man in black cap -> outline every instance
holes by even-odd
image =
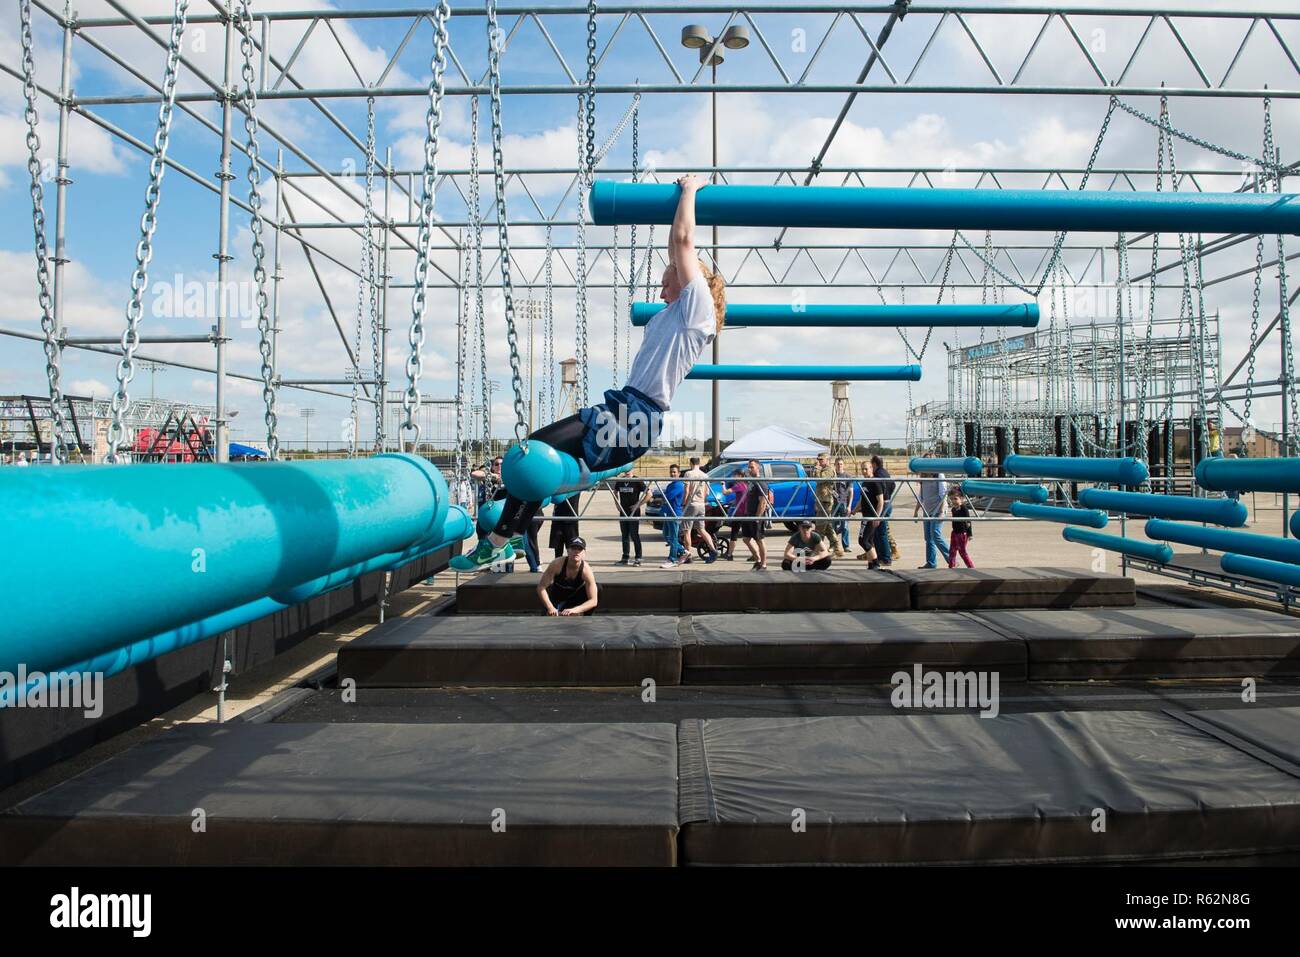
[[[568,542],[565,555],[552,561],[543,574],[537,589],[542,604],[548,616],[577,616],[590,614],[597,606],[597,585],[593,571],[585,562],[585,541],[576,535]]]
[[[783,555],[782,566],[783,570],[825,570],[831,567],[832,557],[826,537],[816,531],[814,522],[810,520],[803,520],[798,523],[798,529],[789,539]]]

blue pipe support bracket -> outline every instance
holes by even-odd
[[[1040,504],[1047,501],[1048,491],[1044,486],[971,480],[961,482],[962,493],[970,497],[1006,498]]]
[[[377,570],[392,570],[429,553],[462,541],[472,533],[473,520],[462,506],[450,505],[442,533],[403,554],[382,556],[343,572],[321,577],[276,597],[265,597],[203,619],[73,664],[60,666],[58,670],[70,675],[101,673],[105,679],[129,668],[167,653],[250,623],[307,601],[316,596],[343,586],[361,576]],[[49,677],[47,671],[41,678],[24,681],[26,694]],[[12,694],[0,693],[0,707],[12,704]]]
[[[991,229],[1096,232],[1147,232],[1300,234],[1300,196],[1283,194],[1076,190],[843,187],[715,184],[702,187],[696,194],[695,215],[697,225],[806,228]],[[681,188],[673,184],[618,183],[605,180],[594,182],[588,202],[594,225],[669,225],[673,221]]]
[[[1151,518],[1145,525],[1146,535],[1152,539],[1177,543],[1224,552],[1232,552],[1273,561],[1300,564],[1300,540],[1186,524]]]
[[[9,595],[7,628],[0,634],[0,670],[13,672],[19,663],[42,672],[79,662],[238,607],[380,555],[399,552],[430,537],[446,523],[447,486],[440,472],[422,458],[396,454],[341,461],[211,464],[143,464],[0,471],[0,538],[7,546],[0,554],[0,577]],[[93,570],[97,578],[71,602],[53,603],[49,576],[71,561]]]
[[[1219,457],[1209,457],[1199,462],[1195,471],[1196,482],[1203,488],[1216,491],[1300,492],[1300,458],[1294,457],[1248,459],[1231,459]]]
[[[797,306],[793,304],[748,304],[728,303],[725,312],[726,327],[821,327],[844,328],[953,327],[1036,327],[1041,319],[1037,303],[963,305],[957,304],[878,305],[818,304]],[[644,326],[666,307],[664,303],[636,302],[630,307],[631,325],[639,327]]]
[[[528,439],[526,452],[521,444],[514,444],[504,455],[501,473],[508,492],[524,502],[543,502],[566,493],[582,491],[606,479],[623,473],[632,468],[632,463],[611,469],[592,472],[587,465],[572,456],[536,439]]]
[[[1300,566],[1286,563],[1232,553],[1228,553],[1220,557],[1220,566],[1226,572],[1237,575],[1257,578],[1280,583],[1295,587],[1300,587]]]
[[[1004,467],[1014,475],[1081,481],[1090,481],[1121,485],[1140,485],[1150,478],[1145,464],[1132,457],[1111,459],[1080,457],[1034,456],[1013,454],[1005,458]]]
[[[772,381],[803,381],[826,382],[837,380],[860,381],[921,381],[921,369],[920,365],[832,365],[824,366],[802,365],[724,365],[696,364],[685,378],[695,380]]]
[[[978,477],[982,474],[983,468],[981,460],[973,456],[961,458],[936,458],[914,457],[909,460],[909,471],[919,475],[945,473],[945,474],[962,474],[974,478]]]
[[[1086,526],[1099,529],[1108,526],[1108,517],[1105,512],[1092,509],[1060,507],[1029,503],[1021,501],[1013,501],[1009,507],[1010,514],[1017,517],[1073,525]]]
[[[1300,538],[1300,511],[1293,511],[1289,519],[1288,524],[1292,535],[1297,538]]]
[[[1166,544],[1140,541],[1120,536],[1111,535],[1071,526],[1062,530],[1062,535],[1065,540],[1156,562],[1162,564],[1168,563],[1173,557],[1172,549]]]
[[[1229,527],[1243,527],[1249,515],[1245,505],[1230,499],[1212,499],[1175,495],[1140,493],[1090,488],[1079,491],[1079,503],[1085,507],[1158,518],[1188,521],[1202,521]]]

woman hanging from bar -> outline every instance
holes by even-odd
[[[603,401],[530,434],[533,440],[572,457],[593,471],[622,467],[644,455],[658,440],[664,413],[668,412],[675,392],[700,355],[724,326],[726,304],[724,281],[698,258],[694,240],[696,191],[706,183],[691,174],[679,179],[680,195],[669,239],[668,262],[662,277],[660,297],[668,306],[646,325],[643,341],[631,364],[625,387],[605,392]],[[526,500],[509,494],[499,523],[472,552],[452,558],[452,568],[470,570],[510,558],[523,547],[521,535],[543,502]]]

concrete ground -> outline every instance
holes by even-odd
[[[1120,555],[1065,541],[1059,524],[1014,519],[1000,515],[975,523],[975,534],[967,550],[977,567],[1046,566],[1071,567],[1121,574]],[[588,558],[600,573],[634,574],[648,567],[657,568],[667,557],[668,550],[661,533],[645,521],[640,527],[645,561],[640,569],[616,566],[621,553],[616,506],[611,492],[600,491],[583,495],[578,530],[588,544]],[[914,569],[925,562],[922,523],[912,518],[915,501],[906,487],[898,492],[890,527],[902,555],[896,562],[895,569]],[[1281,501],[1269,493],[1242,499],[1251,513],[1247,526],[1240,530],[1276,536],[1282,533]],[[769,565],[777,568],[789,533],[776,524],[766,537]],[[1168,578],[1137,570],[1127,572],[1140,584],[1168,582]],[[721,568],[748,568],[748,551],[738,544],[736,562],[719,564]],[[1141,520],[1126,522],[1128,536],[1146,542]],[[553,554],[547,545],[550,523],[545,524],[539,537],[543,560]],[[1175,554],[1201,554],[1199,549],[1173,544]],[[1121,535],[1121,523],[1114,519],[1102,533]],[[850,524],[850,543],[856,543],[858,524]],[[943,535],[946,542],[951,523],[943,522]],[[853,560],[854,566],[866,564]]]

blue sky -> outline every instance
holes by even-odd
[[[827,162],[848,165],[1083,165],[1106,105],[1101,97],[898,95],[860,96]],[[143,199],[147,157],[81,120],[73,124],[68,220],[68,325],[74,334],[119,334]],[[723,95],[720,146],[723,164],[808,163],[844,99],[842,94]],[[3,75],[0,97],[0,325],[36,329],[35,283],[18,82]],[[171,170],[167,173],[150,283],[215,279],[217,197]],[[286,242],[280,371],[287,377],[343,375],[345,353],[301,253]],[[813,334],[790,338],[749,329],[724,336],[724,361],[899,362],[905,353],[894,333]],[[506,166],[568,164],[576,157],[574,97],[529,95],[508,98],[504,108]],[[709,154],[708,98],[701,94],[647,95],[642,111],[641,148],[661,166],[705,163]],[[740,430],[772,424],[824,435],[830,411],[829,390],[821,385],[726,386],[722,416],[740,415]],[[1245,153],[1259,153],[1262,114],[1253,100],[1174,100],[1174,123]],[[328,168],[361,163],[360,154],[310,105],[301,101],[264,102],[263,119]],[[984,82],[989,72],[956,22],[948,22],[917,73],[917,82]],[[831,16],[757,14],[755,19],[788,73],[799,76]],[[424,394],[450,397],[454,389],[454,294],[432,293]],[[641,26],[631,21],[600,69],[603,82],[663,82],[671,77]],[[856,386],[852,394],[859,438],[901,441],[907,393],[899,387]],[[419,160],[423,100],[407,98],[378,103],[378,140],[404,169]],[[1005,78],[1015,71],[1042,19],[971,17],[968,22]],[[1074,23],[1109,77],[1121,71],[1146,21],[1080,16]],[[512,40],[503,62],[506,84],[563,83],[563,72],[531,22]],[[378,75],[409,23],[375,20],[339,25],[340,35],[366,79]],[[1057,21],[1044,39],[1021,81],[1069,84],[1086,82],[1090,70]],[[1233,74],[1233,83],[1295,90],[1300,77],[1260,26]],[[1198,80],[1174,38],[1157,27],[1129,82],[1186,86]],[[1197,20],[1179,24],[1210,77],[1222,74],[1248,24]],[[856,27],[842,19],[807,81],[852,82],[868,50]],[[329,32],[320,26],[304,49],[294,72],[309,87],[356,84]],[[196,120],[178,112],[169,156],[213,182],[220,140]],[[1234,363],[1247,340],[1249,278],[1207,290],[1207,306],[1224,316],[1225,362]],[[0,338],[0,392],[42,392],[45,382],[39,344]],[[141,84],[78,41],[74,87],[83,96],[143,92]],[[1151,164],[1155,132],[1123,116],[1116,120],[1100,155],[1101,164]],[[300,435],[299,406],[318,408],[312,437],[321,437],[347,414],[347,400],[285,391],[281,396],[285,435]],[[607,291],[591,296],[592,392],[609,383],[613,320]],[[106,395],[113,383],[113,359],[70,350],[65,353],[65,388]],[[897,28],[884,53],[896,73],[910,71],[937,20],[913,14]],[[130,28],[92,34],[152,78],[162,76],[162,50]],[[675,43],[681,24],[697,21],[718,30],[726,16],[692,16],[684,13],[649,17],[680,71],[691,77],[695,58]],[[427,80],[430,31],[426,23],[411,40],[386,86],[420,86]],[[449,97],[442,163],[461,167],[468,157],[468,99]],[[486,64],[481,17],[453,18],[452,46],[472,77]],[[756,42],[723,66],[722,82],[778,82],[779,75]],[[258,441],[260,393],[252,383],[231,384],[235,439]],[[356,280],[318,256],[317,263],[350,339],[356,306]],[[179,399],[211,402],[212,376],[174,369],[158,376],[158,393]],[[581,71],[586,29],[580,17],[543,18],[574,73]],[[156,106],[94,106],[94,112],[140,138],[151,139]],[[38,72],[45,85],[57,86],[59,31],[37,12]],[[214,75],[220,70],[220,28],[210,25],[187,34],[186,54]],[[410,290],[394,290],[390,300],[390,376],[400,373]],[[947,234],[815,234],[802,230],[787,241],[887,243],[901,238],[947,243]],[[912,401],[944,397],[942,336],[937,334]],[[250,266],[247,215],[231,209],[232,279],[246,280]],[[256,373],[256,331],[233,322],[230,367]],[[825,290],[807,267],[796,267],[811,301],[874,301],[874,290]],[[153,316],[146,297],[146,333],[204,332],[212,317]],[[1296,101],[1275,101],[1274,123],[1284,159],[1295,155]],[[489,312],[489,374],[508,383],[502,317]],[[311,238],[344,262],[359,261],[358,238],[330,229]],[[572,354],[572,296],[557,295],[558,354]],[[356,219],[358,210],[321,181],[300,181],[324,206]],[[597,103],[601,141],[629,103],[626,95],[608,95]],[[708,384],[688,382],[679,394],[678,411],[708,412]],[[364,131],[364,102],[338,99],[329,108],[357,134]],[[0,21],[0,60],[18,64],[17,16]],[[272,54],[287,59],[305,24],[285,24],[272,31]],[[1180,167],[1233,165],[1186,143],[1177,144]],[[1253,262],[1253,243],[1211,261],[1213,276]],[[212,364],[210,346],[149,347],[147,351]],[[564,182],[540,177],[528,182],[543,205],[557,203]],[[42,99],[40,128],[46,153],[53,150],[57,113]],[[732,294],[737,301],[783,300],[788,290],[744,289]],[[771,242],[775,231],[724,230],[723,241]],[[410,282],[414,258],[395,252],[392,269],[399,282]],[[298,217],[318,221],[327,214],[288,192]],[[440,215],[460,219],[464,204],[454,194],[440,200]],[[135,13],[170,13],[168,2],[131,0]],[[235,153],[233,193],[246,196],[244,158]],[[113,14],[100,0],[78,3],[82,17]],[[627,164],[631,139],[626,134],[606,162]],[[503,389],[494,412],[504,436],[510,405]],[[1288,20],[1277,28],[1300,51],[1300,25]],[[541,241],[541,229],[512,229],[515,242]],[[255,10],[325,6],[292,0],[282,4],[254,4]],[[511,214],[524,218],[527,197],[512,189]],[[393,4],[348,0],[333,5],[356,10]],[[860,18],[873,37],[884,18],[874,14]],[[441,251],[434,261],[454,273],[455,256]],[[600,18],[601,47],[618,18]],[[203,103],[201,115],[219,122],[217,106]],[[1258,374],[1276,373],[1269,349]],[[275,156],[273,137],[263,134],[263,155]],[[148,392],[148,375],[140,374],[131,389]],[[1160,311],[1176,310],[1177,294],[1169,293]],[[1275,301],[1276,289],[1266,282],[1265,311]],[[47,215],[53,220],[53,185],[47,184]],[[186,74],[182,91],[203,89]],[[927,270],[941,253],[917,258]],[[1288,9],[1285,4],[1254,4],[1255,9]],[[1006,186],[1039,184],[1006,177]],[[527,266],[542,254],[519,254]],[[1134,104],[1154,113],[1154,100]],[[756,277],[753,261],[740,278]]]

